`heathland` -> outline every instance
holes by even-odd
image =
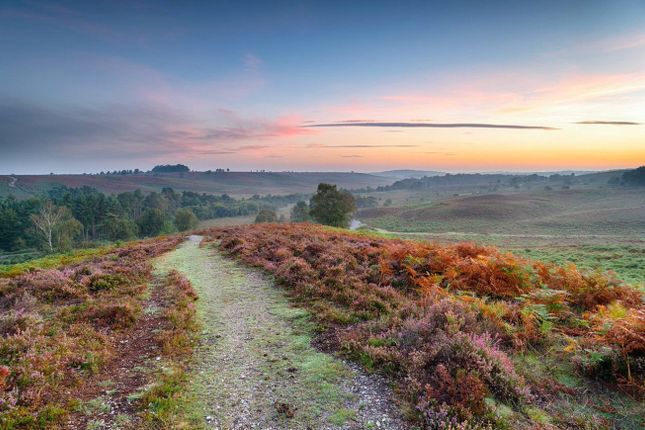
[[[113,193],[49,185],[44,192],[2,199],[0,239],[14,251],[6,253],[0,271],[0,429],[243,429],[255,427],[286,429],[639,429],[644,427],[645,319],[643,292],[645,257],[645,188],[624,180],[624,171],[587,175],[453,175],[412,178],[385,184],[357,185],[351,193],[327,186],[303,185],[287,195],[223,196],[218,189],[201,192],[171,189]],[[345,226],[353,209],[362,226],[356,231],[319,225],[315,221]],[[38,223],[56,218],[56,227],[43,236]]]

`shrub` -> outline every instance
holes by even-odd
[[[197,217],[191,209],[187,208],[179,208],[175,213],[174,224],[178,231],[183,231],[195,229],[197,226],[199,221]]]
[[[276,213],[273,209],[265,208],[260,210],[258,214],[257,214],[254,222],[257,224],[260,223],[274,223],[278,221]]]
[[[48,270],[39,270],[25,274],[16,280],[17,287],[39,299],[48,302],[58,302],[67,300],[82,299],[86,294],[85,289],[80,285],[72,280],[69,273],[54,269]]]
[[[87,282],[87,287],[90,292],[96,293],[102,291],[109,291],[127,283],[128,282],[125,277],[119,274],[111,274],[98,273],[91,275]]]
[[[83,314],[81,319],[90,321],[99,327],[108,327],[116,329],[124,329],[132,326],[136,321],[141,311],[140,305],[131,301],[124,301],[120,303],[108,303],[100,302],[91,304]]]

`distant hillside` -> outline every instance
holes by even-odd
[[[115,193],[141,189],[145,191],[159,191],[165,187],[171,187],[177,191],[192,191],[202,193],[222,194],[226,193],[233,196],[250,196],[256,194],[285,194],[314,192],[320,181],[335,184],[342,188],[352,189],[390,185],[395,179],[370,174],[342,172],[189,172],[185,173],[155,173],[95,175],[12,175],[0,176],[0,196],[14,195],[24,197],[46,191],[54,186],[59,184],[71,187],[90,186],[106,193]]]
[[[370,225],[397,231],[412,231],[500,233],[567,234],[632,234],[640,238],[645,232],[645,194],[644,190],[619,187],[609,188],[585,188],[574,190],[523,192],[511,194],[486,194],[454,198],[411,207],[384,207],[361,210],[356,217]]]
[[[463,173],[453,174],[447,173],[440,176],[409,177],[405,179],[399,180],[390,185],[381,187],[378,191],[403,190],[417,190],[440,187],[487,187],[491,188],[509,186],[518,187],[524,184],[544,184],[544,186],[581,185],[606,185],[613,179],[620,179],[626,170],[616,170],[612,171],[599,172],[576,175],[572,173],[568,174],[556,173],[549,175],[544,175],[535,173],[526,175],[503,173]]]
[[[406,169],[400,170],[391,170],[379,172],[370,173],[377,176],[393,178],[399,179],[414,178],[421,178],[427,176],[429,177],[445,175],[445,172],[433,171],[418,170]]]

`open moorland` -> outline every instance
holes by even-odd
[[[449,175],[406,180],[353,193],[322,183],[307,204],[299,194],[238,199],[193,191],[105,194],[91,188],[52,188],[46,196],[3,200],[2,216],[13,224],[3,226],[2,242],[12,247],[0,269],[0,430],[83,429],[247,429],[252,428],[353,430],[383,428],[394,430],[565,429],[642,429],[645,380],[645,312],[643,290],[645,255],[643,189],[618,184],[516,175]],[[357,205],[356,217],[365,224],[356,231],[305,222],[285,222],[299,218],[347,226]],[[45,237],[34,228],[47,218],[61,223]]]
[[[575,177],[562,177],[552,180],[541,179],[533,181],[506,183],[481,177],[477,182],[466,184],[456,178],[447,184],[439,184],[440,178],[431,178],[436,182],[419,185],[418,181],[406,185],[404,180],[376,192],[364,193],[380,202],[378,207],[361,209],[356,216],[366,227],[395,236],[446,243],[469,241],[500,247],[522,255],[565,264],[574,263],[587,269],[614,270],[622,279],[637,284],[645,284],[645,274],[642,269],[645,264],[645,193],[644,188],[607,185],[617,173],[606,172]]]

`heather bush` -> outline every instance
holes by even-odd
[[[88,321],[98,327],[106,327],[114,329],[124,329],[133,326],[141,312],[141,307],[139,303],[131,300],[122,300],[124,301],[113,303],[95,302],[90,304],[84,312],[79,315],[78,320]]]
[[[18,287],[31,294],[40,300],[51,302],[82,299],[86,294],[85,289],[68,276],[70,274],[54,269],[43,270],[27,273],[19,278],[17,282]]]
[[[112,290],[118,287],[127,283],[127,279],[121,274],[116,274],[94,273],[87,281],[87,287],[90,292],[95,293],[106,290]]]
[[[24,331],[30,327],[35,327],[41,323],[42,319],[38,313],[30,312],[18,306],[16,309],[12,309],[0,316],[0,336],[10,336]]]

